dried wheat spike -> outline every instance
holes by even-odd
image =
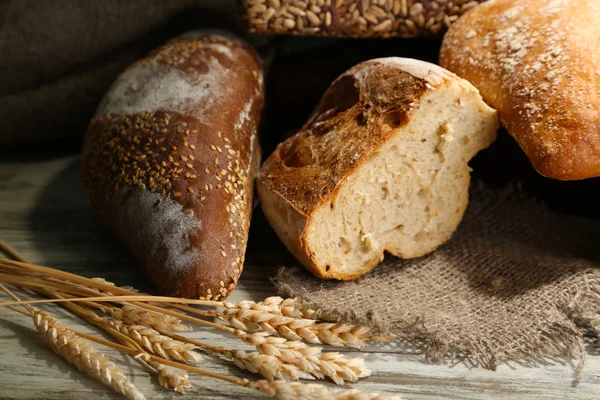
[[[201,356],[193,350],[197,347],[192,344],[182,342],[161,334],[156,330],[140,325],[127,325],[120,321],[116,320],[105,320],[106,323],[115,329],[129,337],[148,351],[161,357],[174,360],[193,364],[201,361]]]
[[[105,284],[117,287],[114,283],[106,280],[106,279],[99,277],[95,277],[90,279],[94,280]],[[130,286],[123,286],[119,288],[138,293],[140,291]],[[108,291],[98,291],[100,292],[109,295],[114,295],[114,294]]]
[[[143,309],[142,308],[130,305],[125,305],[120,308],[116,307],[102,307],[101,311],[108,314],[115,319],[120,320],[129,325],[143,325],[157,330],[166,331],[190,331],[193,329],[186,325],[182,324],[180,320],[174,317],[156,312]]]
[[[145,400],[144,396],[129,380],[120,368],[113,362],[94,347],[91,343],[84,339],[79,337],[70,329],[53,317],[38,309],[34,309],[33,320],[34,324],[45,340],[55,352],[81,371],[94,378],[130,399],[139,400]]]
[[[246,301],[242,301],[238,303],[225,302],[223,307],[230,309],[250,309],[258,311],[263,311],[295,318],[320,319],[328,320],[322,316],[320,310],[299,307],[295,298],[290,298],[284,299],[278,296],[273,296],[267,298],[261,302]]]
[[[317,378],[322,379],[328,377],[337,384],[341,385],[348,381],[355,381],[363,377],[369,376],[371,372],[366,367],[362,358],[348,358],[339,353],[321,353],[321,347],[309,346],[304,343],[296,341],[289,341],[284,338],[274,337],[262,332],[258,332],[250,334],[240,330],[236,330],[236,335],[246,343],[255,346],[259,352],[276,357],[284,363],[296,366],[302,371],[312,375]]]
[[[257,373],[270,380],[277,379],[287,380],[310,379],[315,379],[312,375],[304,372],[294,365],[286,364],[274,356],[268,355],[255,351],[246,352],[242,350],[232,351],[228,350],[222,353],[225,358],[234,362],[239,368],[253,373]]]
[[[180,371],[176,369],[157,362],[149,362],[149,365],[155,369],[158,373],[158,377],[160,385],[167,390],[171,389],[181,394],[185,394],[187,390],[193,387],[189,380],[188,374]]]
[[[337,400],[403,400],[398,396],[394,396],[380,395],[376,393],[366,393],[356,389],[347,390],[335,389],[331,389],[323,385],[317,384],[307,384],[296,382],[259,380],[259,381],[250,382],[248,386],[281,400],[320,400],[324,399]]]
[[[371,336],[369,327],[338,323],[319,323],[313,319],[296,318],[250,308],[230,308],[217,315],[217,319],[228,322],[233,327],[251,332],[262,331],[271,335],[284,337],[290,340],[304,341],[314,344],[325,344],[338,347],[344,347],[359,348],[365,346],[364,340],[369,340]]]

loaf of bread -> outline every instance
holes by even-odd
[[[446,35],[441,51],[440,60],[441,65],[468,80],[480,90],[485,101],[498,110],[503,124],[523,149],[538,172],[547,177],[563,180],[576,180],[600,175],[600,2],[596,0],[495,0],[477,7],[464,16]]]
[[[485,0],[244,0],[246,15],[251,31],[257,33],[352,37],[411,37],[440,35],[465,12]]]
[[[105,223],[131,250],[161,292],[168,295],[192,298],[225,299],[235,286],[242,270],[251,215],[254,179],[260,160],[256,131],[263,102],[263,81],[260,63],[254,51],[239,39],[225,34],[194,32],[174,39],[131,66],[119,76],[102,101],[87,130],[82,150],[82,168],[83,182],[92,203]]]
[[[485,104],[476,89],[466,81],[435,65],[411,59],[383,58],[361,63],[341,75],[328,89],[311,117],[298,134],[279,145],[262,166],[257,179],[259,196],[264,213],[277,234],[299,261],[320,278],[355,279],[371,269],[382,260],[385,251],[402,258],[418,257],[431,251],[450,238],[461,220],[468,202],[469,170],[467,162],[479,151],[493,142],[498,125],[497,113]]]

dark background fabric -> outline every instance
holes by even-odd
[[[48,141],[67,138],[80,138],[99,100],[120,70],[169,38],[191,29],[216,26],[238,32],[241,30],[241,17],[234,0],[105,0],[99,1],[77,0],[4,0],[0,5],[0,144]]]
[[[268,156],[280,141],[300,128],[327,87],[339,74],[359,62],[376,57],[399,56],[437,62],[441,39],[344,39],[301,37],[267,37],[248,34],[241,5],[235,0],[0,0],[0,148],[21,148],[25,146],[33,152],[43,152],[48,146],[65,148],[72,152],[78,151],[85,129],[100,99],[121,70],[161,43],[186,31],[198,29],[226,29],[246,38],[256,47],[263,59],[267,74],[266,101],[260,131],[263,154]],[[472,163],[476,176],[495,187],[502,187],[511,182],[522,182],[524,190],[543,200],[552,208],[578,214],[599,216],[597,200],[600,196],[600,185],[597,178],[579,182],[559,182],[541,177],[534,171],[514,140],[504,131],[500,131],[497,142],[489,149],[480,153]]]

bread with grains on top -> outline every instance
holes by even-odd
[[[438,36],[445,32],[459,17],[473,7],[486,0],[319,0],[296,0],[292,1],[266,0],[243,0],[246,11],[246,18],[249,23],[250,31],[257,33],[349,37],[366,37],[373,38]]]
[[[259,196],[264,213],[281,240],[304,266],[320,278],[355,279],[367,272],[382,260],[385,251],[402,258],[418,257],[431,251],[450,238],[461,220],[468,202],[469,170],[467,163],[476,153],[493,142],[498,124],[496,112],[485,104],[476,89],[466,81],[435,65],[416,60],[399,58],[382,58],[361,63],[341,75],[326,92],[312,115],[298,134],[279,145],[262,166],[257,179]]]
[[[256,133],[263,102],[263,82],[261,66],[256,54],[246,43],[232,35],[201,31],[186,34],[171,40],[128,68],[121,74],[102,100],[87,130],[82,149],[82,178],[91,202],[109,229],[128,246],[161,292],[167,295],[191,298],[224,299],[235,286],[242,271],[252,208],[253,182],[261,158]]]
[[[596,0],[494,0],[476,7],[459,20],[445,36],[440,55],[441,65],[468,80],[479,89],[485,101],[498,110],[503,124],[525,152],[536,170],[546,177],[562,180],[576,180],[600,176],[600,2]]]

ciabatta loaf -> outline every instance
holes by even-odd
[[[487,104],[497,109],[506,128],[526,153],[535,169],[544,176],[562,180],[574,180],[600,176],[600,0],[495,0],[477,6],[456,23],[445,36],[440,55],[440,64],[477,86]]]
[[[263,102],[263,87],[261,65],[255,53],[244,41],[232,36],[205,32],[195,32],[175,38],[129,68],[121,74],[103,99],[86,133],[82,151],[83,182],[92,203],[108,227],[128,246],[162,293],[174,296],[220,300],[226,298],[235,286],[242,271],[252,208],[254,178],[260,159],[256,130]]]
[[[265,162],[259,171],[258,191],[263,210],[277,234],[301,263],[320,278],[355,279],[371,269],[382,260],[385,251],[402,258],[409,258],[424,255],[448,240],[460,222],[468,202],[469,170],[467,163],[476,153],[493,142],[498,124],[496,112],[485,104],[476,89],[466,81],[435,65],[411,59],[385,58],[361,63],[340,76],[327,91],[309,120],[298,134],[282,143]]]

